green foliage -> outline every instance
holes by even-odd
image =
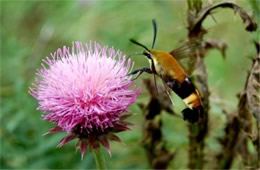
[[[75,169],[96,168],[93,154],[87,151],[83,161],[80,160],[80,152],[75,153],[75,141],[70,143],[59,149],[55,147],[64,134],[41,135],[54,125],[42,120],[41,112],[36,110],[38,105],[36,100],[28,94],[28,88],[33,81],[35,69],[40,67],[41,59],[53,52],[64,45],[70,46],[72,41],[78,40],[84,42],[97,41],[104,45],[109,45],[122,50],[127,55],[143,50],[129,42],[129,38],[135,38],[149,47],[151,46],[153,33],[151,21],[154,17],[158,23],[158,37],[155,48],[169,51],[178,46],[179,41],[185,39],[187,32],[185,28],[186,12],[186,1],[175,1],[1,1],[1,30],[0,34],[1,38],[1,123],[0,128],[1,146],[0,150],[1,168],[6,169],[12,168],[17,169],[47,169]],[[209,30],[207,37],[226,41],[228,45],[227,57],[224,61],[219,52],[213,51],[208,54],[206,60],[208,71],[209,85],[211,93],[210,132],[207,142],[207,151],[212,154],[221,150],[215,138],[223,135],[223,128],[225,121],[221,108],[232,111],[237,107],[237,101],[236,94],[242,91],[246,77],[246,71],[250,68],[251,60],[246,58],[255,54],[249,34],[243,30],[242,22],[238,16],[234,17],[227,11],[223,10],[214,14],[218,24],[211,19],[207,19],[203,26]],[[136,115],[129,120],[137,125],[129,132],[125,132],[119,135],[125,144],[111,143],[112,158],[105,152],[105,158],[109,168],[131,169],[138,168],[149,168],[145,153],[139,142],[142,136],[142,116],[141,109],[135,104],[130,108]],[[163,114],[163,132],[169,149],[177,151],[174,161],[170,164],[170,168],[186,168],[188,160],[187,150],[188,146],[188,140],[186,123],[180,118]],[[146,58],[139,56],[132,57],[136,64],[135,69],[148,65]],[[136,103],[146,104],[148,100],[146,90]],[[251,10],[246,1],[239,1],[241,5]],[[259,8],[255,4],[257,0],[250,2],[259,13]],[[237,163],[234,168],[241,168]],[[180,110],[177,105],[175,110]]]

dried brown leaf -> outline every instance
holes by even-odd
[[[210,15],[214,9],[221,8],[229,8],[234,10],[234,12],[237,12],[240,16],[243,21],[246,30],[251,32],[256,30],[257,28],[257,24],[249,14],[240,6],[232,2],[220,2],[222,3],[213,4],[209,4],[205,7],[198,13],[196,18],[193,18],[192,22],[193,23],[189,25],[189,30],[193,30],[190,32],[195,33],[200,33],[201,29],[202,22],[204,21],[206,17]],[[191,16],[190,18],[192,18]]]
[[[260,87],[260,54],[258,51],[258,53],[255,60],[254,59],[253,65],[251,69],[248,77],[248,81],[246,86],[246,90],[248,105],[249,109],[257,120],[259,124],[260,122],[260,97],[259,93]],[[257,45],[257,48],[259,48],[259,42]]]
[[[212,39],[213,40],[208,40],[204,42],[204,47],[206,50],[213,49],[213,48],[218,49],[221,53],[224,59],[225,59],[226,55],[227,44],[223,42],[218,40]]]

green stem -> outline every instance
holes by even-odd
[[[106,169],[105,162],[103,155],[101,151],[101,149],[97,150],[99,151],[94,151],[95,155],[94,153],[95,157],[95,160],[97,168],[97,169],[101,170],[105,170]]]

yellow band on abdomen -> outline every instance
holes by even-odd
[[[200,106],[200,101],[199,97],[196,93],[196,92],[193,93],[189,95],[189,96],[184,99],[183,100],[187,106],[191,109],[197,107],[199,104]]]

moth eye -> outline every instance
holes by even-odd
[[[147,52],[149,51],[144,51],[143,53],[148,59],[152,59],[151,53]]]

